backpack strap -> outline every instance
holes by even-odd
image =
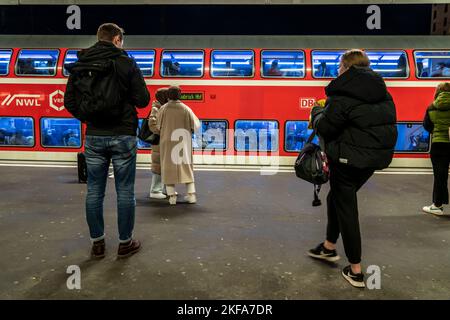
[[[306,143],[311,143],[314,138],[315,138],[316,134],[316,129],[314,129],[310,136],[308,138]]]
[[[321,205],[321,201],[318,196],[321,189],[321,185],[314,185],[314,199],[312,203],[312,206],[319,206]]]

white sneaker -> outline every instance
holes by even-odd
[[[184,200],[190,204],[195,204],[197,202],[196,197],[196,195],[194,194],[189,194],[184,197]]]
[[[166,199],[167,197],[167,195],[161,192],[157,193],[150,193],[150,196],[148,197],[155,199]]]
[[[177,195],[172,195],[170,196],[169,197],[169,204],[172,205],[176,205],[177,201]]]
[[[422,209],[424,212],[429,213],[440,216],[444,215],[443,208],[444,207],[437,207],[433,204],[429,206],[424,206]]]

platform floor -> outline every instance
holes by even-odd
[[[116,260],[117,232],[114,185],[109,182],[105,206],[105,217],[107,237],[107,257],[100,261],[89,261],[90,241],[84,214],[84,199],[86,186],[77,183],[74,168],[0,167],[1,184],[0,199],[0,299],[450,299],[450,218],[422,214],[420,208],[430,202],[432,175],[426,174],[414,175],[376,174],[359,193],[360,218],[363,238],[363,266],[378,265],[382,270],[381,290],[356,290],[341,278],[340,271],[347,263],[346,258],[331,266],[305,256],[305,251],[323,240],[325,229],[325,206],[311,208],[312,186],[296,178],[293,173],[282,173],[272,176],[262,176],[257,172],[197,172],[198,205],[180,204],[172,208],[164,201],[147,199],[151,173],[147,170],[138,170],[136,185],[137,202],[135,235],[143,242],[143,251],[126,260]],[[68,290],[66,285],[68,265],[80,265],[82,290]],[[342,244],[339,240],[338,252],[344,256]],[[328,189],[327,185],[320,197],[324,200]]]

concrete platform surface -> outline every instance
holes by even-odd
[[[143,242],[143,250],[127,260],[116,260],[117,240],[116,206],[113,180],[109,181],[105,205],[107,257],[100,261],[90,261],[89,256],[90,245],[84,210],[85,185],[77,183],[75,168],[0,167],[1,182],[0,197],[0,299],[450,299],[450,218],[421,214],[421,207],[431,202],[432,174],[412,175],[376,174],[359,193],[360,218],[363,238],[363,269],[375,264],[381,271],[381,290],[355,290],[340,276],[340,269],[348,264],[345,258],[333,265],[316,262],[305,255],[305,251],[325,239],[326,206],[312,208],[312,186],[297,179],[293,173],[282,173],[272,176],[262,176],[255,172],[197,172],[198,203],[194,205],[180,204],[171,208],[166,201],[147,199],[151,173],[147,170],[138,170],[136,185],[136,219],[135,236]],[[81,269],[81,290],[69,290],[66,285],[68,265],[78,265]],[[341,241],[339,241],[338,252],[345,257]],[[320,195],[324,201],[328,190],[327,185]]]

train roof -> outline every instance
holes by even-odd
[[[231,48],[240,49],[247,48],[268,48],[272,49],[293,48],[310,48],[314,49],[353,48],[390,49],[410,48],[425,49],[450,49],[450,36],[241,36],[224,35],[210,36],[185,36],[160,36],[156,35],[146,36],[125,35],[125,48]],[[77,48],[88,47],[96,42],[96,37],[79,35],[70,36],[52,35],[0,35],[0,47],[5,48],[17,47],[22,48],[56,48],[60,47]]]

